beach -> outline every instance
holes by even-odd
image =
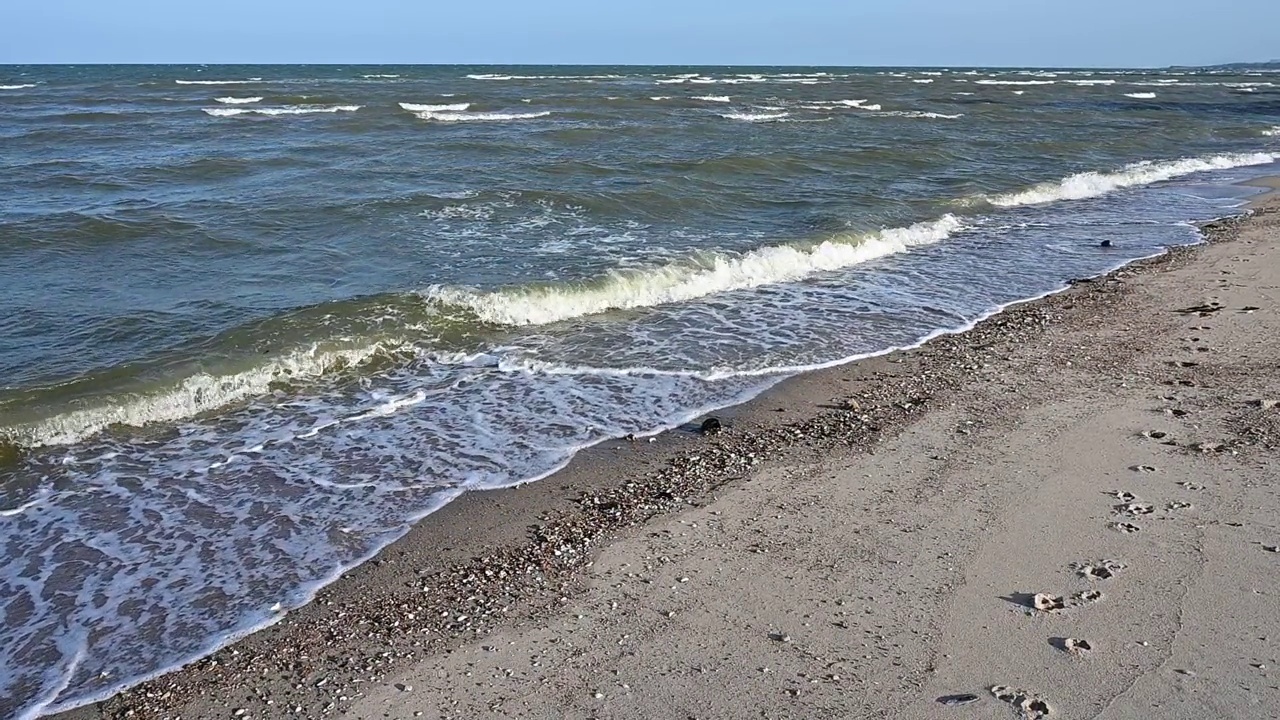
[[[464,494],[276,624],[183,669],[62,717],[492,717],[725,718],[754,717],[1035,718],[1045,704],[1055,717],[1279,717],[1280,497],[1273,483],[1280,440],[1280,322],[1275,293],[1280,281],[1280,204],[1273,194],[1255,201],[1253,215],[1205,225],[1206,243],[1140,262],[1050,296],[1008,308],[966,332],[937,338],[922,347],[797,376],[748,403],[716,413],[725,429],[706,436],[694,424],[647,439],[612,441],[588,450],[552,477],[515,488]]]

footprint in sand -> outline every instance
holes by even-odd
[[[1156,509],[1151,504],[1131,502],[1124,504],[1115,506],[1116,511],[1120,513],[1135,516],[1148,515],[1153,513]]]
[[[1200,484],[1189,482],[1183,481],[1177,483],[1186,490],[1197,491],[1202,491],[1206,489],[1206,486]]]
[[[1142,529],[1135,524],[1124,522],[1117,522],[1110,525],[1111,528],[1125,534],[1130,534],[1138,532]]]
[[[1088,590],[1076,593],[1071,597],[1070,605],[1076,607],[1101,601],[1105,596],[1100,590]]]
[[[1113,578],[1120,571],[1126,568],[1125,564],[1112,560],[1101,560],[1092,562],[1074,564],[1070,566],[1082,577],[1093,580],[1107,580]]]
[[[1137,500],[1137,496],[1131,492],[1125,491],[1106,492],[1107,495],[1115,498],[1123,502],[1128,503]]]
[[[1032,601],[1032,607],[1037,610],[1043,612],[1051,612],[1064,609],[1066,606],[1065,598],[1047,593],[1038,593],[1033,596]]]
[[[990,692],[996,699],[1009,704],[1021,713],[1023,717],[1033,720],[1038,720],[1048,717],[1052,712],[1048,702],[1024,690],[1012,688],[1008,686],[997,685],[990,688]]]
[[[1147,465],[1136,465],[1129,468],[1135,472],[1148,473],[1152,473],[1157,472],[1157,468],[1153,466]]]
[[[1174,511],[1179,510],[1192,509],[1193,505],[1188,502],[1176,501],[1168,503],[1167,510]]]
[[[1066,653],[1080,657],[1087,655],[1093,650],[1092,645],[1086,640],[1075,638],[1051,638],[1049,642],[1054,647]]]

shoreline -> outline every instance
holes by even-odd
[[[1274,192],[1251,202],[1255,213],[1203,224],[1205,242],[1130,263],[1097,278],[1075,282],[1066,289],[1004,307],[965,330],[939,335],[918,346],[791,376],[750,401],[714,412],[728,430],[708,439],[685,425],[638,442],[608,441],[579,452],[566,467],[541,480],[505,489],[466,493],[418,522],[406,535],[316,594],[309,604],[289,613],[281,622],[248,635],[212,655],[101,702],[54,715],[58,717],[162,717],[186,705],[183,717],[224,717],[241,708],[250,717],[341,713],[365,694],[363,688],[381,683],[423,654],[438,654],[509,627],[518,627],[552,615],[581,589],[581,575],[598,547],[652,521],[703,505],[722,488],[772,465],[886,443],[935,409],[934,395],[957,392],[969,382],[970,360],[985,360],[996,347],[1034,342],[1052,327],[1086,311],[1079,308],[1116,302],[1128,289],[1128,280],[1185,265],[1204,246],[1228,241],[1255,218],[1276,212]],[[857,400],[845,404],[850,388],[857,388]]]

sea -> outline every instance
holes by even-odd
[[[580,450],[614,437],[653,435],[750,398],[791,375],[916,345],[1084,277],[1202,240],[1195,223],[1237,213],[1252,191],[1236,183],[1280,170],[1280,72],[1262,69],[1050,70],[941,68],[274,66],[0,66],[0,716],[30,718],[101,700],[269,625],[461,494],[539,480],[561,468]]]

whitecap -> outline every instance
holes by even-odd
[[[267,116],[300,115],[323,113],[354,112],[359,110],[363,106],[355,105],[346,105],[342,106],[295,106],[252,108],[203,108],[204,113],[217,117],[231,117],[248,114],[254,114]]]
[[[252,84],[260,81],[260,79],[250,79],[248,80],[174,80],[175,83],[181,85],[220,85],[243,84]]]
[[[472,103],[432,104],[417,104],[400,102],[399,106],[403,109],[410,112],[422,112],[426,113],[443,112],[459,112],[468,110]]]
[[[265,98],[261,97],[248,97],[244,98],[232,97],[221,97],[219,98],[215,98],[215,101],[224,104],[248,104],[260,102]]]
[[[934,82],[934,80],[929,78],[923,79],[913,79],[912,82],[919,84],[930,84]]]
[[[744,253],[706,253],[658,267],[636,270],[614,270],[593,281],[542,286],[524,286],[492,291],[434,285],[421,293],[429,304],[445,308],[464,308],[482,321],[507,326],[541,325],[617,309],[641,308],[690,300],[722,292],[800,280],[816,273],[840,269],[947,239],[964,227],[956,217],[949,214],[937,220],[863,235],[839,236],[817,244],[788,244],[769,246]]]
[[[764,122],[775,121],[789,116],[788,112],[763,112],[759,113],[745,112],[724,113],[720,116],[725,119],[748,122]]]
[[[414,112],[418,118],[423,120],[449,123],[466,122],[495,122],[525,120],[545,117],[551,115],[551,111],[542,111],[538,112],[518,113],[486,112]]]
[[[31,423],[0,428],[0,434],[28,447],[68,444],[80,441],[114,425],[139,427],[158,422],[169,422],[191,417],[236,402],[267,393],[273,384],[284,380],[295,381],[317,377],[333,371],[362,364],[381,353],[401,351],[406,346],[396,343],[376,342],[344,349],[325,348],[317,344],[243,371],[220,375],[202,372],[186,377],[173,386],[157,392],[116,396],[101,404],[85,407]]]
[[[12,84],[10,85],[0,85],[0,90],[13,90],[33,88],[37,86],[36,84]]]
[[[731,98],[728,96],[694,96],[692,99],[710,102],[726,103],[731,102]]]
[[[984,197],[990,204],[1001,207],[1009,207],[1041,204],[1065,200],[1074,200],[1099,196],[1124,188],[1146,185],[1200,172],[1271,163],[1280,158],[1280,154],[1264,153],[1230,154],[1156,162],[1150,161],[1135,163],[1114,172],[1086,172],[1073,175],[1056,182],[1043,183],[1022,191]]]
[[[983,79],[975,81],[975,84],[990,85],[1034,86],[1041,85],[1052,85],[1057,82],[1053,80],[1007,80]]]
[[[1157,94],[1152,92],[1137,92],[1135,93],[1125,93],[1124,96],[1129,98],[1138,99],[1153,99],[1157,97]]]

